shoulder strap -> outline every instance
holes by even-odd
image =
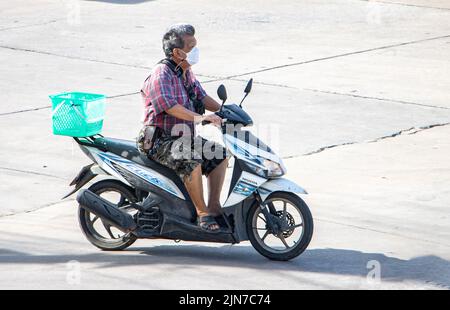
[[[159,63],[167,65],[172,71],[172,72],[179,77],[181,77],[183,73],[183,71],[181,67],[177,66],[177,64],[172,60],[168,58],[165,58],[158,62]]]
[[[164,58],[166,59],[162,59],[159,63],[161,63],[166,65],[174,72],[177,77],[181,77],[183,73],[183,71],[181,67],[177,66],[177,65],[173,60],[169,58]],[[188,94],[188,96],[192,99],[196,97],[194,90],[192,85],[186,86],[183,82],[183,85],[185,88]]]
[[[183,72],[181,68],[179,67],[177,67],[176,63],[172,60],[168,58],[166,58],[161,60],[156,64],[164,64],[168,66],[178,77],[182,77],[181,76]],[[144,83],[151,77],[151,73],[144,81]],[[143,92],[142,90],[141,88],[141,92]]]
[[[160,64],[164,64],[168,66],[177,77],[181,77],[183,73],[183,71],[181,67],[177,66],[177,65],[172,59],[168,58],[164,58],[157,63]],[[194,91],[192,84],[188,87],[183,83],[187,92],[189,97],[192,99],[196,99],[196,95]],[[144,83],[149,79],[151,75],[149,75],[144,82]],[[141,88],[141,93],[143,93],[143,91]]]

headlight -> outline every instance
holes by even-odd
[[[262,165],[263,164],[267,169],[267,176],[270,177],[279,177],[285,174],[285,170],[283,169],[282,165],[279,164],[267,159],[263,159]]]
[[[249,167],[258,175],[265,178],[279,177],[285,174],[286,172],[282,164],[279,164],[270,160],[263,158],[259,157],[254,159],[256,160],[254,161],[259,162],[259,165],[255,164],[248,164],[248,168]]]

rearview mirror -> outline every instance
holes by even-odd
[[[225,86],[222,83],[218,88],[217,93],[218,97],[223,101],[223,104],[227,99],[227,94]]]
[[[252,86],[253,78],[251,78],[248,82],[246,87],[244,91],[246,94],[250,93],[250,92],[252,88]]]

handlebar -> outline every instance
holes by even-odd
[[[205,120],[201,122],[201,125],[204,125],[202,126],[206,125],[211,124],[211,122],[206,120]],[[222,126],[225,122],[226,124],[227,119],[226,118],[222,118]]]

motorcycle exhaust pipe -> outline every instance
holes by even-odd
[[[79,203],[82,208],[96,215],[102,219],[106,223],[117,228],[123,232],[127,233],[136,229],[137,225],[132,216],[116,207],[115,205],[99,196],[89,190],[81,190],[78,194],[76,199]]]

